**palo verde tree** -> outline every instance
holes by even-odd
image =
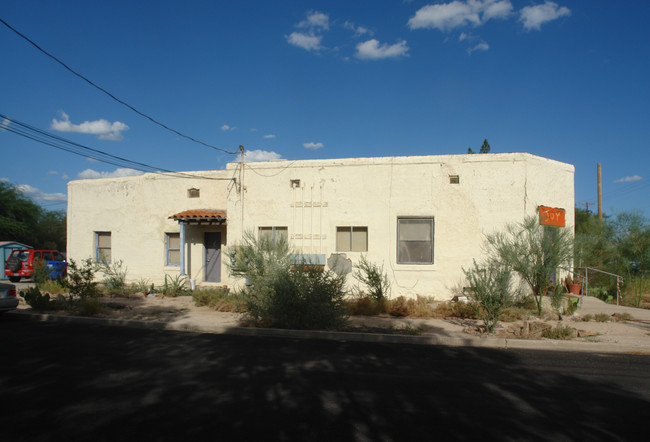
[[[569,229],[562,227],[552,227],[546,228],[540,225],[536,216],[527,216],[522,222],[510,224],[503,231],[490,234],[486,236],[487,252],[505,266],[515,272],[530,288],[538,309],[538,314],[542,315],[542,302],[541,295],[545,294],[558,267],[568,267],[571,262],[573,251],[573,235]]]

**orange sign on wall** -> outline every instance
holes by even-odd
[[[565,227],[565,210],[560,208],[554,208],[543,206],[539,206],[539,210],[540,224],[543,225],[561,227]]]

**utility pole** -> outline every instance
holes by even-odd
[[[244,235],[244,190],[245,192],[244,180],[245,174],[244,167],[245,169],[244,152],[245,154],[243,145],[239,145],[240,154],[241,158],[240,159],[240,198],[241,220],[241,237],[243,241]]]
[[[598,217],[601,223],[602,223],[603,216],[602,209],[602,182],[601,163],[598,163],[597,168],[597,176],[598,198]]]
[[[589,205],[592,204],[592,205],[597,203],[591,202],[585,202],[581,203],[578,204],[582,205],[585,205],[586,207],[586,213],[589,214]]]

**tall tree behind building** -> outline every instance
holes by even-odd
[[[42,208],[26,197],[19,189],[7,182],[0,182],[0,241],[17,241],[38,248],[53,249],[65,251],[66,247],[66,214],[62,211],[48,211]]]

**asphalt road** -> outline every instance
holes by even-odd
[[[10,314],[0,318],[0,440],[63,440],[299,440],[348,441],[357,440],[407,441],[424,440],[647,440],[647,422],[650,409],[650,355],[615,355],[379,344],[215,335],[113,327],[34,322]]]

